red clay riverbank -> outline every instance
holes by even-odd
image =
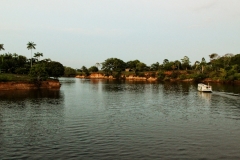
[[[21,82],[0,82],[0,90],[21,90],[38,89],[60,89],[61,85],[59,81],[57,80],[49,80],[45,81],[42,81],[42,82],[38,84],[31,82],[23,82],[25,81]]]
[[[122,77],[122,78],[127,80],[138,81],[156,81],[159,79],[152,77],[147,77],[149,76],[142,77],[130,75],[127,77],[126,78],[123,74]],[[94,73],[90,75],[86,77],[87,76],[76,76],[76,78],[80,78],[95,79],[116,79],[112,77],[114,76],[105,76],[104,74],[98,73]],[[209,78],[205,78],[207,79],[201,80],[201,82],[206,83],[226,83],[231,84],[229,83],[235,84],[239,84],[240,86],[240,80],[228,81],[218,80],[214,80]],[[170,79],[172,78],[168,79],[168,81],[175,82],[179,81],[184,82],[192,82],[195,80],[193,79],[182,79],[184,80],[178,79]],[[170,72],[165,72],[166,75],[170,74],[172,72],[168,71]]]

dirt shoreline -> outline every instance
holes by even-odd
[[[14,82],[0,82],[0,90],[22,90],[39,89],[60,89],[61,85],[59,81],[57,80],[48,80],[44,81],[39,82],[41,83],[28,82],[22,81],[18,82],[12,81]]]
[[[131,76],[125,77],[123,74],[120,79],[123,79],[131,81],[160,81],[157,78],[153,77],[143,77],[135,76],[129,75]],[[228,80],[214,80],[210,78],[206,78],[197,82],[206,83],[214,83],[231,84],[236,84],[240,85],[240,80],[226,81]],[[79,76],[79,75],[74,78],[89,79],[117,79],[112,77],[114,76],[106,76],[102,74],[92,74],[88,76]],[[184,80],[178,79],[171,79],[171,78],[165,81],[176,82],[194,82],[194,79],[182,79]]]

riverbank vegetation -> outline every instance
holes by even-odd
[[[108,58],[103,62],[99,62],[88,68],[84,66],[78,69],[74,69],[70,67],[64,67],[61,63],[53,61],[49,58],[40,60],[43,55],[43,53],[36,52],[32,58],[32,49],[36,49],[34,42],[29,42],[27,45],[27,49],[31,49],[31,58],[27,59],[25,56],[19,55],[15,53],[11,54],[11,53],[0,54],[0,73],[7,73],[5,74],[0,74],[0,81],[7,81],[14,80],[16,76],[11,76],[8,74],[15,74],[21,77],[20,75],[24,75],[22,79],[28,79],[36,81],[46,80],[47,78],[52,77],[56,78],[62,76],[70,77],[74,77],[78,75],[84,77],[88,78],[92,74],[100,74],[106,76],[110,76],[117,79],[130,77],[139,77],[154,78],[158,80],[164,81],[179,80],[189,80],[200,81],[207,78],[216,81],[229,82],[237,80],[240,80],[240,54],[233,55],[229,53],[221,56],[216,53],[209,54],[209,61],[208,63],[204,57],[200,60],[192,63],[188,57],[189,56],[185,56],[179,60],[169,61],[168,59],[164,59],[162,63],[158,62],[154,63],[149,66],[142,62],[138,60],[133,60],[125,62],[123,60],[116,58]],[[3,44],[0,44],[0,51],[5,49],[4,48]]]
[[[43,53],[36,52],[32,58],[32,49],[35,49],[36,44],[32,43],[34,42],[29,42],[27,45],[27,49],[31,49],[31,58],[29,59],[22,55],[19,55],[15,53],[10,53],[0,54],[0,82],[15,81],[43,81],[49,79],[50,77],[56,79],[59,77],[64,75],[64,66],[59,62],[52,61],[50,58],[40,60],[40,57],[43,57]],[[0,43],[0,51],[5,50],[2,43],[1,45]]]
[[[224,56],[220,56],[215,53],[209,55],[210,60],[208,63],[204,57],[199,61],[195,61],[192,65],[189,58],[185,55],[181,60],[169,61],[168,59],[164,59],[162,63],[157,62],[152,64],[148,67],[145,63],[138,60],[134,60],[126,62],[120,59],[116,58],[109,58],[105,60],[105,61],[101,63],[97,63],[89,68],[87,69],[84,65],[81,69],[77,69],[76,74],[87,77],[92,73],[99,73],[103,74],[107,76],[112,76],[115,78],[125,78],[130,76],[143,77],[148,77],[146,78],[152,77],[162,81],[179,80],[187,80],[200,81],[207,78],[215,81],[224,82],[228,82],[236,80],[240,80],[240,54],[232,55],[234,54],[225,54]]]

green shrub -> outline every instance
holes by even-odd
[[[180,80],[188,79],[187,78],[186,74],[182,74],[179,76]]]
[[[191,74],[190,77],[191,78],[195,80],[195,81],[199,81],[204,79],[208,77],[204,74],[200,73],[201,74]]]
[[[0,75],[0,82],[4,82],[11,81],[13,79],[11,77],[4,75]]]
[[[27,72],[26,68],[17,68],[15,71],[16,74],[27,74]]]
[[[172,78],[177,78],[179,74],[178,72],[172,72],[171,77]]]
[[[139,72],[138,71],[137,76],[141,77],[145,77],[145,76],[144,72]]]
[[[117,79],[119,79],[121,76],[121,72],[113,72],[112,76]]]
[[[158,72],[157,73],[157,78],[160,80],[164,80],[165,76],[164,72],[162,71]]]
[[[235,80],[240,80],[240,73],[235,73],[234,76]]]
[[[35,81],[39,81],[46,80],[48,78],[48,74],[47,72],[44,64],[35,64],[37,65],[33,65],[30,70],[29,75],[31,79],[31,80]]]

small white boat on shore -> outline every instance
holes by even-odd
[[[212,92],[212,88],[208,83],[208,85],[201,83],[199,83],[198,86],[198,91],[205,92]]]

